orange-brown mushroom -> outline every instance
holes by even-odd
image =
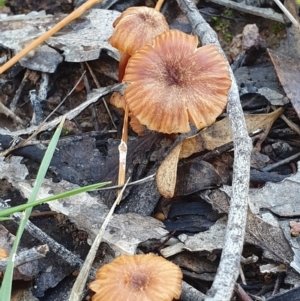
[[[132,54],[134,54],[136,50],[145,45],[152,43],[154,37],[169,29],[168,24],[163,14],[162,14],[156,9],[143,6],[141,7],[131,7],[125,10],[115,21],[113,25],[115,29],[109,40],[110,44],[122,53],[119,64],[119,73],[118,75],[120,83],[124,76],[126,66]],[[139,135],[144,135],[144,129],[136,117],[129,111],[130,120],[130,124],[133,130]],[[123,105],[123,97],[117,92],[115,92],[110,99],[110,103],[125,110],[125,100]]]
[[[133,131],[139,135],[139,136],[143,136],[145,132],[144,126],[140,123],[138,119],[130,112],[129,113],[130,122],[129,123]],[[110,104],[120,109],[126,110],[125,109],[125,107],[126,105],[124,96],[122,95],[118,92],[113,92],[113,93],[110,98]]]
[[[171,30],[163,33],[155,38],[152,45],[147,45],[136,51],[127,64],[123,81],[130,83],[124,94],[129,109],[138,120],[150,129],[165,133],[182,133],[190,131],[189,121],[199,129],[211,125],[226,107],[228,94],[231,84],[228,64],[215,45],[206,45],[197,49],[198,41],[197,37],[186,34],[177,30]]]
[[[119,50],[122,55],[119,64],[119,81],[122,82],[127,63],[131,55],[142,46],[152,42],[152,39],[157,35],[169,29],[169,28],[164,16],[158,11],[163,1],[159,1],[156,9],[145,7],[133,7],[129,8],[122,13],[119,18],[116,19],[113,25],[115,29],[109,41],[111,45]],[[125,111],[122,136],[121,143],[127,143],[128,129],[127,130],[128,122],[128,117],[130,113],[127,105],[125,105]],[[125,164],[121,164],[121,158],[120,160],[118,185],[123,185],[125,182]],[[134,116],[131,120],[131,125],[137,128],[139,135],[143,134],[143,126],[139,124],[139,122]],[[125,149],[123,152],[120,147],[120,158],[126,156]]]
[[[8,257],[7,252],[2,248],[0,248],[0,260]]]
[[[147,44],[151,44],[154,37],[160,34],[169,29],[169,27],[163,14],[153,8],[142,6],[140,7],[131,7],[125,10],[115,21],[113,25],[115,28],[111,37],[109,41],[112,46],[116,48],[122,53],[128,54],[130,56],[134,54],[136,50]]]
[[[115,21],[113,25],[114,29],[113,33],[109,40],[110,44],[121,52],[122,55],[119,64],[119,81],[122,81],[127,63],[131,55],[133,55],[138,49],[147,44],[151,44],[154,37],[169,29],[168,24],[163,14],[153,8],[143,6],[141,7],[131,7],[125,10]]]
[[[2,248],[0,248],[0,260],[8,257],[8,255],[6,251]],[[2,278],[3,274],[4,273],[0,272],[0,278]]]
[[[101,267],[96,274],[96,280],[89,285],[90,289],[96,292],[91,301],[114,301],[118,300],[135,301],[170,301],[174,299],[179,299],[181,292],[181,288],[182,272],[178,266],[161,257],[151,254],[145,255],[123,255],[117,258],[112,262]]]

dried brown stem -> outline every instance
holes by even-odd
[[[125,181],[126,169],[127,147],[128,133],[128,119],[129,109],[127,104],[126,103],[125,110],[123,125],[123,130],[122,135],[121,142],[119,146],[119,170],[118,181],[118,185],[124,185]]]
[[[160,11],[161,8],[164,2],[164,0],[158,0],[155,6],[155,10]]]

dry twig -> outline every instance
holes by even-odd
[[[275,12],[272,8],[268,8],[256,7],[245,4],[245,2],[239,2],[228,0],[212,0],[210,1],[226,7],[241,11],[245,13],[246,13],[258,16],[268,19],[276,21],[276,22],[285,23],[284,19],[282,15],[282,14]]]
[[[82,265],[83,261],[63,246],[57,242],[36,226],[32,223],[33,222],[28,221],[26,226],[26,230],[34,237],[40,241],[48,246],[51,251],[52,251],[63,259],[69,264],[74,267],[78,268]],[[13,213],[14,221],[18,224],[19,224],[21,217],[22,213],[15,213],[14,215]],[[93,277],[95,273],[95,269],[93,269],[91,277]]]
[[[182,293],[180,297],[180,300],[183,301],[203,301],[205,297],[205,295],[184,281],[182,281]]]
[[[279,0],[274,0],[274,1],[282,11],[292,23],[295,27],[299,29],[300,27],[299,23],[298,22],[293,16]]]
[[[29,69],[27,69],[21,82],[13,98],[13,99],[10,104],[10,110],[13,112],[15,112],[17,104],[18,101],[20,97],[22,92],[25,85],[28,80],[28,77],[30,73]]]
[[[1,101],[0,103],[0,113],[1,113],[12,119],[18,124],[23,125],[24,121],[20,118],[12,111],[3,104],[2,103]]]
[[[230,210],[228,216],[228,222],[225,239],[220,264],[213,284],[206,297],[205,301],[229,301],[233,292],[234,286],[239,273],[240,259],[243,246],[245,232],[248,202],[248,197],[250,173],[250,157],[252,146],[251,140],[248,134],[246,125],[239,97],[238,88],[233,74],[230,68],[232,84],[229,94],[228,104],[227,109],[233,133],[234,147],[235,154],[232,189],[233,193],[230,204]],[[225,57],[218,41],[216,33],[212,29],[206,22],[200,14],[196,6],[192,0],[177,0],[180,7],[189,20],[193,28],[194,33],[198,36],[203,45],[212,44],[216,45]]]
[[[274,169],[291,162],[292,161],[300,157],[300,152],[299,152],[295,154],[278,162],[271,164],[270,164],[260,170],[264,172],[270,172],[268,171],[274,170]]]
[[[111,219],[113,214],[116,207],[120,202],[123,193],[129,181],[129,178],[120,192],[118,196],[106,217],[97,235],[85,260],[82,266],[79,274],[77,277],[73,287],[70,294],[69,301],[79,301],[82,299],[81,296],[83,292],[86,282],[91,270],[93,262],[96,256],[96,254],[101,242],[105,231],[108,224]]]
[[[12,132],[8,130],[4,129],[0,129],[0,134],[5,135],[15,136],[26,135],[30,134],[36,131],[38,131],[37,133],[44,131],[48,131],[53,129],[56,125],[60,123],[61,119],[65,116],[66,119],[70,120],[74,118],[90,105],[95,102],[100,98],[104,96],[109,93],[116,91],[122,91],[127,84],[117,84],[110,86],[96,90],[93,90],[91,95],[88,95],[88,99],[83,103],[82,103],[77,107],[71,110],[64,115],[56,118],[51,121],[45,123],[45,124],[38,126],[32,126],[26,129],[19,130]]]
[[[88,69],[90,74],[92,77],[97,88],[100,89],[101,87],[92,69],[88,63],[89,62],[85,62],[86,65]],[[115,124],[112,116],[108,106],[104,98],[102,98],[102,101],[110,118],[111,121],[114,128],[117,129],[117,128],[116,124]]]

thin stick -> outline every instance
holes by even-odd
[[[229,93],[227,109],[233,134],[234,148],[234,160],[232,190],[233,193],[230,202],[230,206],[224,244],[221,259],[215,279],[211,288],[207,293],[206,301],[229,301],[232,295],[235,283],[239,273],[240,261],[245,233],[248,202],[248,197],[250,173],[250,159],[252,143],[248,133],[240,101],[238,89],[232,70],[229,67],[232,83]],[[212,44],[216,45],[225,58],[225,56],[218,41],[216,34],[203,18],[200,14],[195,4],[192,0],[177,0],[180,7],[192,25],[194,34],[198,36],[203,45]]]
[[[160,11],[161,8],[164,2],[164,0],[158,0],[155,6],[155,10]]]
[[[83,4],[78,8],[62,20],[52,28],[45,33],[43,35],[36,39],[28,45],[22,50],[18,53],[2,66],[0,68],[0,74],[4,73],[4,72],[15,64],[22,58],[28,54],[28,53],[36,48],[42,43],[61,29],[75,19],[78,18],[86,11],[94,5],[99,3],[103,1],[101,0],[89,0]]]
[[[96,85],[99,90],[101,87],[92,69],[88,63],[89,62],[85,62],[86,65]],[[116,125],[115,124],[110,111],[106,102],[104,98],[102,96],[101,100],[102,99],[104,105],[109,116],[111,121],[114,128],[117,129]]]
[[[274,1],[279,7],[282,11],[292,23],[295,27],[299,29],[299,27],[300,27],[298,22],[286,8],[279,0],[274,0]]]
[[[276,168],[288,163],[289,163],[294,160],[298,158],[299,156],[300,158],[300,152],[298,153],[297,153],[287,158],[273,164],[270,164],[265,167],[261,169],[261,171],[266,172],[268,172],[275,169]]]
[[[238,283],[237,282],[234,289],[236,293],[242,301],[252,301],[252,299],[250,297]]]
[[[28,77],[30,73],[29,69],[27,69],[17,91],[16,92],[14,97],[10,104],[10,110],[13,112],[15,112],[18,100],[19,100],[21,93],[22,92],[25,85],[28,80]]]
[[[118,185],[124,185],[126,172],[126,166],[127,150],[128,130],[128,119],[129,109],[127,103],[125,107],[125,112],[123,124],[123,128],[121,142],[119,146],[119,170],[118,181]]]
[[[129,178],[126,184],[121,191],[110,210],[101,227],[96,237],[86,258],[84,263],[81,268],[80,274],[77,277],[71,292],[69,299],[69,301],[77,301],[82,300],[81,296],[85,286],[85,284],[89,275],[92,264],[96,256],[97,251],[101,242],[105,231],[108,224],[111,219],[114,212],[116,206],[119,204],[122,197],[122,194],[126,187],[129,181]]]
[[[91,104],[97,101],[101,97],[112,92],[119,91],[117,92],[123,93],[124,88],[127,84],[116,84],[111,86],[110,86],[96,90],[84,103],[82,103],[77,107],[67,112],[64,116],[68,119],[70,120],[74,118],[86,108]],[[3,135],[17,136],[22,135],[27,135],[31,133],[32,133],[38,129],[40,133],[41,132],[44,131],[48,131],[54,128],[61,120],[63,116],[60,116],[44,124],[42,127],[32,126],[26,129],[14,131],[15,132],[11,132],[8,130],[0,128],[0,133]],[[2,155],[1,153],[0,156]]]
[[[300,127],[296,124],[290,120],[283,114],[281,114],[280,117],[290,128],[292,130],[298,134],[299,136],[300,134]],[[278,108],[277,107],[272,105],[271,107],[274,111]]]
[[[275,22],[285,23],[284,19],[282,14],[278,13],[275,12],[272,8],[268,8],[256,7],[244,4],[246,2],[237,2],[229,0],[211,0],[211,2],[228,7],[229,8],[234,9],[239,11],[257,16],[259,16],[267,19],[277,21]]]
[[[14,120],[17,124],[24,125],[23,120],[20,118],[12,111],[3,104],[2,103],[1,101],[0,103],[0,113],[1,113]]]

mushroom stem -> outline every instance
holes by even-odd
[[[119,62],[119,66],[118,73],[119,71],[118,78],[120,83],[121,83],[125,74],[125,70],[129,59],[130,59],[130,55],[126,54],[122,54]]]
[[[119,168],[118,181],[118,185],[124,185],[125,181],[126,169],[127,147],[128,135],[128,121],[129,109],[127,104],[125,104],[125,111],[123,125],[122,135],[121,142],[119,146]],[[122,82],[127,64],[130,57],[130,55],[126,54],[122,54],[119,64],[119,72],[118,79],[119,77],[119,82]],[[118,195],[120,194],[121,190],[118,190]]]
[[[158,0],[155,6],[155,10],[160,11],[161,8],[164,2],[164,0]]]
[[[119,168],[118,181],[118,185],[124,185],[125,181],[126,169],[127,147],[128,133],[128,121],[129,109],[127,103],[125,106],[125,111],[123,124],[123,128],[121,142],[119,146]],[[119,189],[118,194],[118,196],[121,192]]]
[[[33,41],[18,53],[2,66],[0,68],[0,74],[1,74],[18,62],[19,60],[25,56],[31,51],[38,47],[38,46],[65,26],[75,19],[79,17],[86,11],[94,5],[99,3],[103,1],[101,0],[89,0],[83,4],[78,8],[62,20],[49,30],[41,36]]]

